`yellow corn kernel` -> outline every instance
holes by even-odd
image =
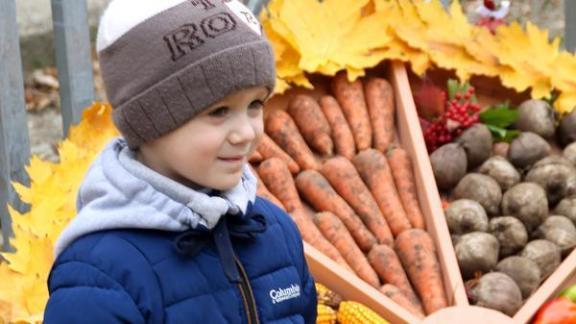
[[[336,293],[325,286],[319,283],[315,283],[315,285],[317,293],[318,304],[321,304],[329,306],[335,309],[337,309],[339,305],[342,300],[341,296]]]
[[[339,309],[337,313],[337,317],[338,323],[345,324],[388,324],[389,322],[379,316],[379,315],[363,304],[351,301],[344,301],[340,303]]]
[[[335,324],[337,318],[336,311],[327,305],[319,304],[317,306],[317,315],[316,324]]]

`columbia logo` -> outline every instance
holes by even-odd
[[[289,299],[296,298],[300,296],[300,286],[298,285],[292,284],[291,286],[283,289],[282,288],[274,289],[270,290],[269,294],[272,300],[273,305],[274,304],[279,303]]]

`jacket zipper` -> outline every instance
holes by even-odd
[[[240,271],[242,280],[238,285],[243,299],[245,309],[247,314],[248,324],[259,324],[258,314],[255,300],[252,289],[249,282],[248,277],[241,263],[238,258],[234,254],[234,258],[237,266]]]

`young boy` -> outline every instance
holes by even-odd
[[[97,48],[107,95],[114,109],[113,118],[123,137],[113,140],[92,164],[78,193],[78,214],[62,233],[56,244],[56,259],[48,281],[50,296],[45,313],[45,323],[314,323],[316,315],[316,295],[313,281],[304,259],[301,238],[289,216],[269,202],[255,196],[256,180],[246,163],[263,132],[263,103],[271,93],[275,81],[274,60],[271,48],[254,16],[240,2],[221,0],[113,0],[101,18],[97,40]]]

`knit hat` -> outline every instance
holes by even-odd
[[[235,91],[256,86],[266,86],[271,92],[274,87],[275,77],[274,57],[270,44],[262,33],[262,29],[256,18],[243,4],[235,0],[112,0],[101,18],[97,38],[97,49],[103,79],[108,99],[113,107],[113,120],[131,148],[136,148],[141,144],[157,138],[181,126],[201,111]]]

